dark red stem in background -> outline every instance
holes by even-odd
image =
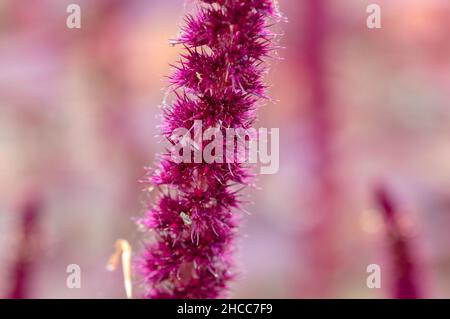
[[[30,298],[30,279],[34,270],[34,265],[39,241],[38,222],[40,218],[42,207],[42,203],[40,198],[36,196],[31,196],[25,200],[22,207],[19,212],[20,214],[20,221],[17,240],[18,240],[15,259],[12,266],[10,283],[11,287],[7,298],[14,299],[23,299]]]
[[[311,270],[310,282],[302,284],[307,286],[306,290],[303,285],[302,291],[309,291],[309,297],[325,297],[329,295],[335,259],[333,245],[333,230],[335,226],[336,201],[337,197],[334,176],[333,178],[334,160],[331,152],[332,136],[332,116],[327,78],[327,69],[325,61],[326,43],[330,35],[328,13],[326,7],[328,3],[322,0],[305,0],[304,5],[304,19],[305,23],[304,32],[304,44],[301,49],[304,53],[304,67],[308,81],[310,98],[308,108],[311,131],[310,139],[313,159],[311,168],[313,183],[311,197],[311,210],[315,223],[311,229],[307,239],[308,258],[311,262],[308,266]]]
[[[382,211],[386,227],[387,240],[389,245],[392,265],[392,281],[391,286],[392,288],[391,297],[401,299],[414,299],[422,297],[418,282],[418,275],[416,259],[412,252],[412,246],[403,226],[400,221],[399,216],[399,210],[396,202],[385,187],[379,187],[375,192],[376,200]]]

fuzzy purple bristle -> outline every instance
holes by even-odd
[[[234,185],[239,184],[247,185],[251,174],[243,163],[174,163],[168,154],[163,154],[157,170],[150,172],[147,182],[159,190],[159,197],[140,222],[154,237],[146,246],[139,263],[139,269],[143,276],[147,298],[212,298],[223,297],[234,274],[232,256],[238,221],[232,211],[239,208],[240,202]],[[177,100],[163,111],[162,135],[169,140],[174,130],[181,127],[191,130],[196,120],[201,120],[205,128],[218,127],[223,131],[229,128],[251,128],[255,120],[259,102],[265,95],[263,76],[267,69],[262,59],[269,55],[273,47],[274,34],[269,31],[268,21],[280,17],[273,0],[204,0],[199,2],[196,16],[188,15],[180,37],[173,42],[184,46],[185,50],[170,79]]]

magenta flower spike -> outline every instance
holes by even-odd
[[[25,299],[30,298],[30,281],[35,271],[36,261],[36,257],[38,256],[40,247],[40,237],[41,237],[38,225],[42,214],[42,198],[37,194],[31,194],[26,197],[19,212],[20,216],[19,220],[20,224],[18,231],[17,255],[13,263],[10,276],[11,280],[11,284],[10,291],[7,298],[14,299]]]
[[[162,155],[158,169],[149,173],[147,181],[152,189],[158,189],[158,198],[139,222],[152,236],[140,259],[139,271],[143,275],[147,298],[216,298],[225,296],[230,281],[235,276],[232,257],[238,222],[232,211],[240,206],[236,184],[248,185],[251,174],[245,164],[235,163],[208,163],[204,161],[188,163],[176,163],[167,153]],[[259,101],[265,97],[265,86],[262,79],[266,69],[263,60],[273,49],[274,34],[268,30],[268,21],[279,18],[276,4],[271,0],[199,0],[197,14],[187,16],[180,36],[172,43],[184,45],[185,50],[170,79],[177,100],[169,107],[163,109],[162,135],[170,141],[174,129],[183,128],[193,131],[194,121],[202,121],[203,130],[218,126],[222,133],[228,128],[250,129],[255,120]],[[196,147],[205,148],[204,143]]]

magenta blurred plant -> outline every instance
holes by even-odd
[[[15,258],[11,270],[10,291],[7,298],[14,299],[23,299],[30,298],[30,281],[34,271],[36,259],[40,246],[40,234],[38,228],[38,222],[41,217],[42,211],[42,200],[40,196],[36,194],[30,194],[23,202],[19,212],[19,221],[20,225],[17,232],[18,236],[18,239]]]
[[[307,165],[311,180],[307,194],[298,198],[308,198],[309,206],[314,221],[306,228],[302,226],[299,235],[299,240],[302,244],[302,250],[299,255],[302,263],[308,268],[308,274],[298,272],[297,297],[329,298],[332,294],[335,283],[335,271],[339,266],[339,259],[336,246],[336,225],[341,209],[342,187],[337,178],[335,172],[339,170],[339,159],[333,150],[335,141],[337,123],[329,80],[330,69],[327,60],[328,54],[327,47],[334,35],[335,29],[332,22],[332,13],[328,0],[304,0],[298,2],[302,7],[301,19],[303,28],[302,41],[299,41],[298,52],[299,60],[303,58],[303,70],[309,98],[307,106],[308,113],[306,118],[304,110],[300,111],[303,123],[308,118],[310,153],[311,159]],[[300,131],[304,131],[306,126],[299,126]],[[306,224],[303,217],[300,224]]]
[[[378,187],[375,194],[376,200],[382,211],[385,223],[387,238],[390,250],[389,253],[391,257],[392,269],[391,297],[401,299],[411,299],[422,298],[422,294],[419,286],[418,263],[414,254],[413,249],[407,234],[405,228],[400,221],[399,211],[397,205],[391,195],[385,187]]]
[[[146,215],[140,222],[153,236],[153,240],[147,245],[139,264],[140,271],[143,275],[146,289],[146,298],[214,298],[222,296],[227,290],[229,281],[234,277],[232,254],[238,223],[233,210],[241,205],[235,185],[248,185],[252,173],[241,163],[176,163],[171,160],[170,154],[162,154],[159,169],[149,173],[148,182],[160,190],[157,204],[151,205]],[[262,59],[270,54],[275,36],[268,28],[269,19],[277,20],[280,16],[273,0],[199,0],[197,16],[187,15],[182,33],[173,43],[183,45],[186,51],[170,79],[177,99],[172,107],[164,109],[162,131],[163,136],[171,141],[172,132],[178,128],[192,129],[196,120],[201,120],[206,127],[219,127],[224,133],[226,128],[250,128],[255,120],[259,100],[265,97],[265,86],[261,80],[266,70]],[[200,153],[205,145],[201,145]]]

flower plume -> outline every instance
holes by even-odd
[[[158,197],[139,223],[153,236],[146,246],[139,264],[146,288],[146,298],[217,298],[225,295],[229,282],[234,276],[232,256],[233,243],[236,236],[238,221],[232,211],[240,206],[239,194],[235,185],[248,185],[251,174],[243,163],[207,163],[203,160],[186,163],[178,163],[172,160],[168,153],[163,153],[156,170],[150,172],[145,181],[158,190]],[[170,79],[176,100],[163,110],[162,135],[170,141],[175,128],[184,128],[191,132],[196,121],[201,121],[206,129],[213,127],[224,131],[229,128],[241,128],[245,130],[251,128],[255,120],[259,101],[265,97],[263,78],[266,68],[263,60],[273,49],[274,34],[268,29],[268,23],[279,18],[276,3],[271,0],[203,0],[198,2],[197,14],[187,16],[180,36],[171,43],[182,45],[185,50]],[[201,151],[205,146],[202,141],[198,147]]]

